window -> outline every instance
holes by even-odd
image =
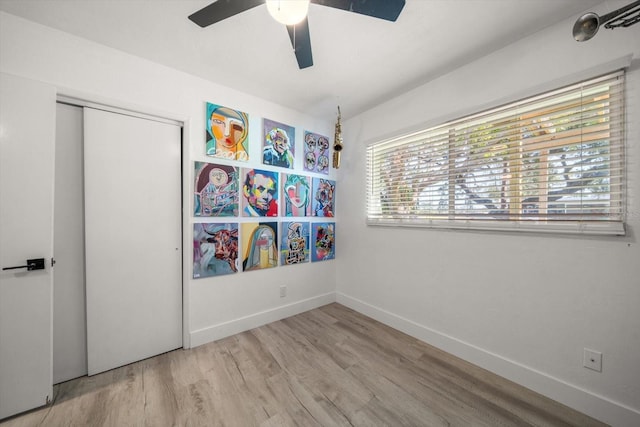
[[[367,149],[367,222],[371,225],[422,226],[456,228],[587,233],[592,234],[624,234],[624,77],[621,71],[533,97],[418,132],[372,144]]]

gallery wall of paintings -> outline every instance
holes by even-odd
[[[336,181],[329,179],[330,138],[308,130],[302,130],[300,145],[296,146],[296,126],[262,117],[260,129],[249,129],[249,117],[246,113],[227,107],[206,102],[206,142],[203,148],[207,161],[194,161],[193,238],[193,278],[203,278],[305,263],[331,260],[335,258],[335,201]],[[251,158],[250,136],[255,131],[261,135],[252,142],[261,139],[261,158]],[[303,166],[296,170],[296,163]]]

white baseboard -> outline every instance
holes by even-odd
[[[261,326],[282,319],[307,311],[335,302],[336,298],[335,292],[331,292],[326,294],[321,295],[282,306],[229,321],[191,332],[190,337],[190,345],[192,348]]]
[[[616,427],[640,426],[640,412],[624,405],[597,395],[549,375],[500,356],[424,326],[362,301],[336,291],[336,302],[341,304],[447,352],[570,407],[601,421]]]

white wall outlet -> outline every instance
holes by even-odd
[[[286,297],[287,291],[287,286],[285,285],[281,285],[279,289],[280,289],[280,297],[282,298]]]
[[[586,349],[585,347],[583,355],[583,366],[587,368],[598,372],[602,372],[602,353],[594,350]]]

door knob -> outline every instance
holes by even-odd
[[[6,270],[18,269],[27,268],[28,271],[39,270],[45,269],[44,258],[39,258],[35,259],[28,259],[27,261],[27,265],[8,267],[2,268],[3,271]]]

